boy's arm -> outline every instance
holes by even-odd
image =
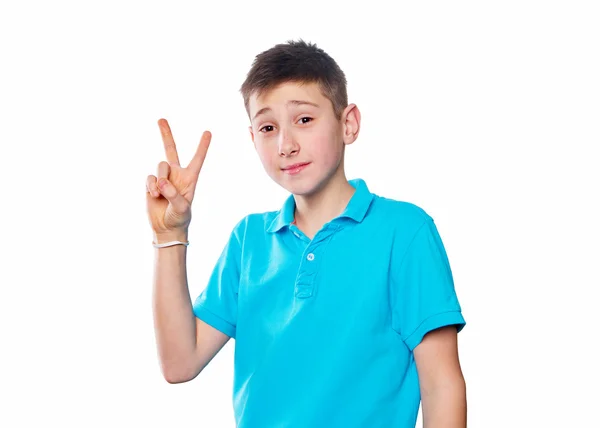
[[[194,315],[187,282],[186,265],[187,246],[177,245],[155,249],[155,262],[153,300],[153,311],[158,354],[163,374],[168,383],[179,383],[188,381],[196,377],[225,344],[229,340],[228,336],[199,319]],[[187,233],[169,236],[156,236],[154,241],[160,243],[175,240],[187,241]]]
[[[426,334],[419,345],[413,350],[418,372],[422,401],[423,428],[430,428],[442,427],[447,428],[466,428],[467,405],[466,398],[466,385],[459,362],[457,340],[457,328],[451,325],[434,330]]]

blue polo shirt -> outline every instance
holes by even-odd
[[[448,258],[433,220],[424,210],[413,204],[382,197],[370,192],[364,180],[355,178],[349,182],[356,189],[344,212],[323,226],[311,240],[293,224],[295,201],[291,194],[280,210],[247,215],[235,226],[213,270],[206,287],[194,301],[193,310],[197,317],[235,339],[233,401],[235,418],[238,428],[406,428],[415,426],[420,402],[420,391],[413,351],[428,331],[447,325],[456,325],[460,332],[465,324],[455,290]]]

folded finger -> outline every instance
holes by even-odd
[[[156,181],[160,180],[160,178],[163,178],[168,179],[170,172],[170,167],[169,163],[165,161],[162,161],[158,164],[157,171]]]
[[[157,180],[155,176],[151,175],[150,174],[147,178],[146,186],[148,194],[149,193],[154,197],[158,197],[160,194],[157,187]]]

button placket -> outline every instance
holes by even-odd
[[[319,270],[325,249],[335,233],[341,229],[340,225],[335,225],[329,224],[323,228],[309,241],[307,237],[308,244],[303,253],[300,262],[296,279],[295,288],[295,296],[298,298],[308,298],[314,295],[315,288]]]
[[[301,260],[297,277],[295,291],[296,298],[308,298],[314,295],[315,283],[320,265],[322,252],[331,238],[335,230],[329,228],[325,228],[317,234],[305,249],[303,256]]]

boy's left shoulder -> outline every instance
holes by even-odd
[[[408,228],[415,227],[419,227],[427,221],[433,221],[433,219],[424,208],[412,202],[392,198],[379,195],[374,195],[373,206],[373,211],[378,221],[382,221],[390,226],[396,226],[401,225]]]

